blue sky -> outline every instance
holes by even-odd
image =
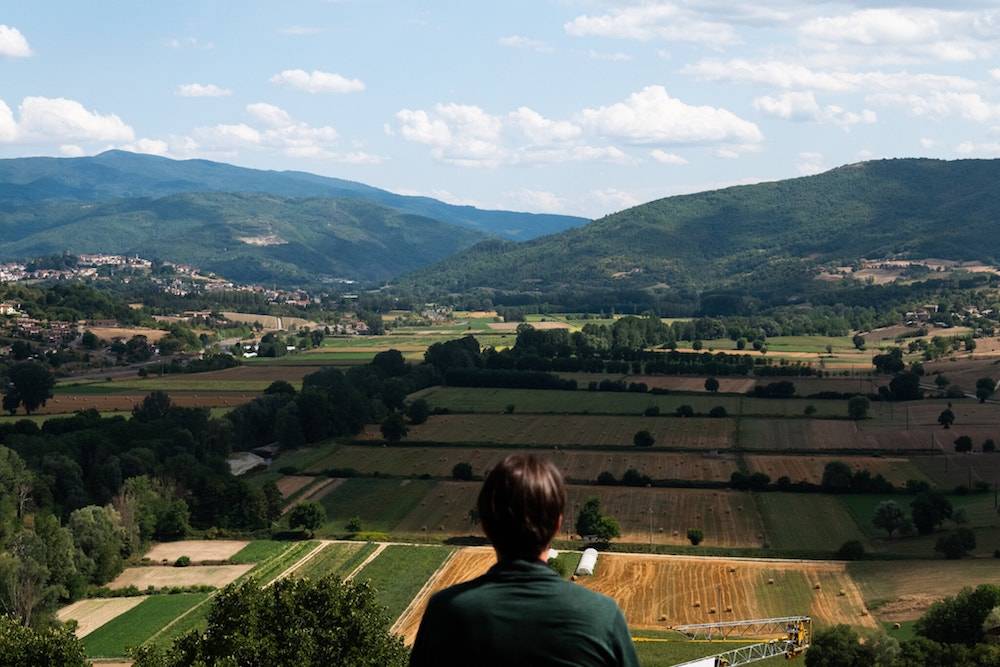
[[[127,2],[112,0],[86,3],[66,1],[7,3],[0,14],[0,156],[93,154],[114,147],[184,158],[202,157],[262,168],[304,170],[479,206],[597,216],[662,196],[748,182],[798,176],[869,158],[923,156],[950,158],[1000,156],[1000,11],[993,2],[964,1],[915,3],[685,0],[666,2],[601,2],[594,0],[470,1],[303,0]]]

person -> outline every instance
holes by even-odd
[[[410,667],[493,666],[520,667],[639,667],[634,647],[622,612],[612,599],[565,580],[547,565],[546,558],[551,542],[562,526],[567,491],[561,474],[553,463],[529,454],[508,456],[488,474],[477,501],[480,522],[496,553],[497,562],[484,576],[439,592],[430,599],[410,655]]]

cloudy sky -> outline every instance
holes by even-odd
[[[905,156],[953,158],[1000,156],[1000,12],[995,1],[849,2],[686,0],[643,2],[580,0],[282,0],[174,0],[163,2],[49,0],[6,4],[0,11],[0,157],[92,154],[115,147],[182,158],[203,157],[254,167],[303,170],[357,180],[392,190],[482,206],[596,216],[663,196],[740,183],[804,175],[863,159]]]

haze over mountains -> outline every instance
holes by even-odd
[[[813,278],[818,264],[894,256],[997,262],[1000,257],[1000,160],[968,160],[892,159],[852,164],[813,176],[666,198],[610,215],[585,226],[523,243],[485,242],[405,279],[407,283],[457,293],[480,287],[543,292],[561,289],[698,290],[721,288],[750,291]]]

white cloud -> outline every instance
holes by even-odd
[[[253,117],[260,122],[270,127],[282,127],[292,124],[291,116],[284,110],[274,105],[266,103],[260,102],[247,105],[246,110]]]
[[[179,85],[176,91],[176,95],[184,97],[222,97],[232,95],[232,90],[223,88],[214,84],[207,84],[191,83]]]
[[[423,110],[402,109],[396,115],[402,137],[406,140],[431,146],[432,155],[435,159],[461,166],[496,167],[509,159],[501,143],[502,119],[486,112],[478,106],[450,103],[435,105],[433,115]]]
[[[641,199],[631,193],[613,188],[604,188],[592,192],[591,196],[597,208],[603,211],[618,211],[633,207],[641,203]]]
[[[967,141],[961,143],[956,147],[956,151],[961,154],[968,155],[977,155],[989,157],[996,157],[1000,156],[1000,143],[994,142],[989,142],[979,143]]]
[[[902,60],[918,58],[922,60],[960,62],[990,57],[996,50],[995,42],[1000,35],[1000,13],[994,10],[976,11],[944,11],[939,9],[912,7],[885,7],[859,10],[846,14],[817,17],[800,25],[800,35],[810,43],[831,49],[849,47],[856,47],[897,57]]]
[[[990,70],[990,74],[993,79],[999,81],[1000,81],[1000,68],[995,68]]]
[[[281,72],[271,77],[270,81],[276,84],[289,86],[310,93],[351,93],[365,90],[365,85],[361,80],[348,78],[336,73],[332,73],[316,70],[310,72],[300,69],[290,69]]]
[[[32,56],[32,51],[27,40],[21,32],[16,27],[0,24],[0,56],[16,58],[22,58]]]
[[[210,41],[204,41],[194,37],[187,37],[179,38],[176,37],[166,40],[165,44],[170,48],[179,49],[210,50],[214,48],[214,43]]]
[[[580,15],[563,26],[568,34],[580,37],[593,36],[646,41],[656,39],[675,42],[692,42],[715,46],[731,44],[737,41],[735,30],[729,24],[705,19],[694,12],[670,3],[650,3],[615,9],[608,13],[599,15]]]
[[[554,49],[544,41],[519,35],[510,35],[498,38],[498,44],[508,48],[530,50],[542,53],[551,53]]]
[[[80,146],[72,144],[65,144],[60,146],[59,147],[59,153],[64,156],[69,157],[83,157],[87,152]]]
[[[753,61],[742,59],[726,60],[704,60],[685,66],[680,72],[706,81],[765,85],[780,88],[810,89],[835,92],[876,91],[949,90],[972,90],[978,87],[977,82],[960,76],[921,73],[869,71],[861,72],[837,71],[818,71],[797,63],[776,60],[762,61]]]
[[[801,152],[798,156],[798,161],[796,164],[796,168],[799,173],[803,175],[810,175],[822,172],[826,169],[824,157],[821,153],[813,152]]]
[[[506,193],[506,199],[512,203],[514,208],[522,208],[532,212],[559,213],[566,211],[566,202],[553,192],[523,188],[518,190]]]
[[[133,152],[149,154],[161,156],[166,156],[170,154],[170,148],[168,142],[162,140],[142,138],[132,143],[121,146],[122,149]]]
[[[926,94],[887,93],[871,95],[866,98],[870,104],[901,107],[915,117],[928,118],[938,120],[950,117],[959,117],[973,122],[986,123],[997,121],[1000,117],[1000,105],[986,100],[977,93],[941,92],[934,92]]]
[[[877,114],[873,111],[866,109],[858,113],[848,111],[837,105],[820,106],[811,90],[804,92],[786,92],[776,96],[762,96],[755,99],[753,103],[755,108],[763,112],[786,120],[797,121],[808,121],[831,124],[846,128],[860,123],[869,124],[877,122]]]
[[[251,145],[257,145],[261,143],[261,133],[254,128],[244,123],[220,124],[213,126],[195,128],[194,132],[195,138],[200,145],[212,150],[230,150]]]
[[[656,161],[662,164],[679,165],[683,165],[688,164],[688,161],[684,158],[676,154],[667,152],[660,149],[654,149],[650,152],[650,156]]]
[[[591,60],[595,60],[613,62],[627,62],[632,60],[632,56],[626,53],[620,52],[600,52],[592,49],[588,51],[588,56]]]
[[[762,142],[763,135],[754,123],[744,120],[728,110],[709,106],[693,106],[671,97],[662,86],[649,86],[631,95],[625,101],[604,107],[584,109],[581,115],[584,126],[603,136],[638,144],[671,145],[716,144],[722,143],[746,145]]]
[[[527,107],[522,106],[515,111],[508,114],[509,121],[534,143],[540,144],[577,139],[582,133],[582,128],[575,124],[568,121],[556,121],[546,118],[537,112]]]
[[[927,149],[931,149],[936,145],[936,141],[930,138],[922,137],[920,140],[920,144],[922,148]]]
[[[115,142],[130,141],[134,138],[134,130],[114,114],[101,114],[87,109],[79,102],[63,98],[25,97],[19,108],[19,121],[17,127],[17,138],[26,141],[37,141],[44,142],[61,140]]]
[[[18,125],[11,109],[1,98],[0,100],[0,142],[12,142],[16,140],[18,135]]]

